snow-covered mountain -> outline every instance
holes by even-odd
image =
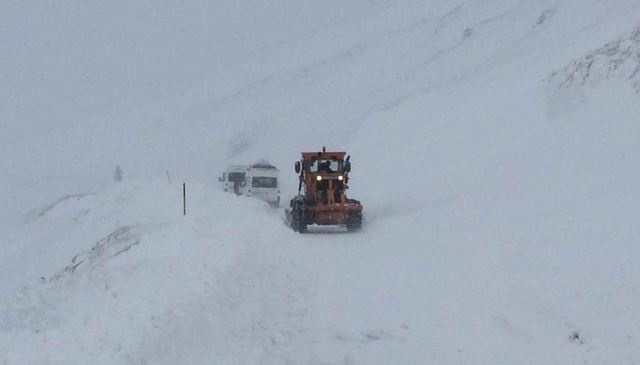
[[[0,4],[0,200],[5,208],[0,213],[0,364],[449,364],[472,363],[630,364],[640,362],[640,253],[636,212],[640,203],[639,2],[632,0],[452,1],[226,1],[143,1],[123,3],[72,0],[54,3],[10,1]],[[351,195],[364,203],[365,227],[355,234],[316,230],[301,236],[282,224],[282,211],[219,191],[216,178],[226,165],[266,159],[280,167],[283,199],[294,196],[298,184],[292,166],[302,152],[325,146],[352,154]],[[182,217],[182,181],[188,186],[188,216]],[[112,181],[116,165],[123,169],[123,181]]]

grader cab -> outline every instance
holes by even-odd
[[[347,197],[348,182],[351,169],[350,156],[345,156],[346,152],[329,152],[323,147],[322,152],[303,152],[301,160],[295,163],[295,170],[299,177],[298,195],[290,201],[290,208],[286,211],[288,223],[294,231],[302,233],[307,232],[307,226],[311,224],[324,225],[337,225],[346,226],[348,231],[354,231],[360,229],[362,225],[362,212],[363,208],[359,201]]]

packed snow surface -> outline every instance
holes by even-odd
[[[23,2],[10,0],[0,5],[0,203],[0,364],[635,364],[640,362],[640,231],[636,213],[640,204],[640,4],[636,0],[446,1],[442,0],[250,1]],[[298,191],[293,165],[300,152],[324,147],[349,152],[353,166],[349,194],[364,204],[365,227],[358,233],[312,226],[308,234],[297,234],[283,224],[283,212],[252,199],[222,192],[216,179],[226,166],[266,159],[280,168],[283,205]],[[182,182],[187,186],[187,216],[182,216]]]

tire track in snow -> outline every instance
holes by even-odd
[[[170,309],[155,319],[155,327],[148,330],[150,339],[140,344],[140,349],[129,355],[133,363],[155,363],[168,364],[181,362],[188,359],[194,363],[201,363],[215,359],[218,363],[241,364],[251,364],[290,363],[305,339],[304,318],[308,310],[310,284],[290,260],[294,255],[289,252],[290,248],[279,245],[279,240],[253,238],[247,243],[248,249],[240,254],[231,266],[220,272],[215,270],[209,277],[203,278],[204,290],[200,298],[181,307]],[[289,236],[287,228],[283,226],[279,231]],[[180,344],[192,344],[184,349]]]

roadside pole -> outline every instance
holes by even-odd
[[[183,216],[186,216],[186,183],[183,183]]]

